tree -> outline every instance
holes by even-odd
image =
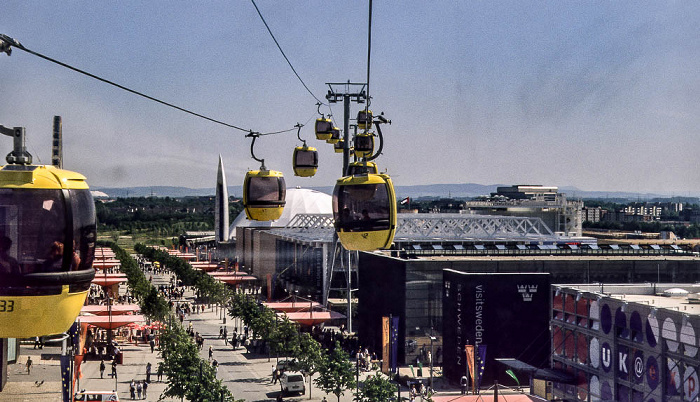
[[[396,385],[390,381],[388,377],[378,372],[373,376],[368,377],[364,382],[363,386],[356,395],[356,400],[361,402],[384,401],[388,401],[394,398],[396,391]]]
[[[348,354],[341,348],[339,342],[336,342],[334,348],[328,355],[324,355],[320,360],[318,367],[319,377],[314,380],[318,387],[327,393],[331,393],[336,395],[338,402],[340,402],[340,396],[343,395],[345,390],[355,386],[355,376],[353,364],[350,362]]]
[[[323,356],[321,346],[318,341],[312,338],[310,334],[306,333],[301,333],[299,336],[299,345],[297,352],[294,356],[298,363],[300,370],[311,378],[312,375],[317,372],[321,359]],[[311,399],[311,386],[309,386],[309,399]]]

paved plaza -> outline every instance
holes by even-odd
[[[202,335],[205,341],[200,355],[207,362],[209,345],[213,350],[213,358],[219,362],[218,377],[236,398],[248,401],[274,401],[280,391],[279,384],[272,384],[272,372],[277,358],[247,353],[245,348],[239,346],[236,350],[219,338],[219,331],[224,322],[224,315],[220,309],[212,307],[202,313],[189,315],[184,322],[186,328],[191,321],[194,330]],[[0,402],[31,401],[61,401],[59,367],[60,344],[48,344],[42,349],[33,349],[33,342],[21,345],[21,356],[19,362],[9,366],[9,374],[7,386],[0,394]],[[117,366],[117,380],[110,376],[110,362],[106,361],[107,367],[104,374],[104,378],[100,378],[99,367],[99,360],[87,360],[82,365],[82,377],[79,384],[80,389],[109,391],[116,389],[121,400],[130,400],[129,385],[132,379],[139,381],[146,379],[146,365],[150,362],[153,366],[150,384],[146,401],[157,401],[166,386],[165,382],[156,381],[156,367],[161,360],[158,355],[158,349],[152,354],[149,345],[141,343],[137,346],[132,343],[119,345],[124,355],[123,364]],[[324,396],[330,401],[336,401],[335,395],[326,395],[314,385],[306,384],[307,391],[305,395],[284,397],[284,401],[321,401]],[[459,395],[458,390],[443,387],[442,381],[437,378],[435,385],[439,395]],[[154,275],[153,282],[155,286],[171,283],[168,275]],[[229,336],[233,333],[234,327],[241,328],[241,323],[228,317],[226,325]],[[352,391],[348,390],[340,399],[344,402],[353,401]],[[29,356],[33,362],[31,373],[27,375],[25,363]],[[193,293],[188,291],[184,298],[193,300]],[[401,396],[408,396],[407,389],[403,387]],[[360,373],[361,379],[373,373]],[[165,399],[165,401],[179,401],[179,399]],[[402,374],[408,374],[407,369],[402,369]]]

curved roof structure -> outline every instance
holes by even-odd
[[[298,214],[332,214],[332,197],[325,193],[316,190],[297,188],[287,189],[286,196],[286,203],[282,215],[278,220],[272,221],[252,221],[247,218],[244,210],[239,214],[231,224],[229,228],[229,239],[235,239],[236,235],[236,227],[284,227]]]

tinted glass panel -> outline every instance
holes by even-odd
[[[316,123],[316,132],[321,133],[327,133],[331,131],[333,127],[331,122],[329,121],[321,120],[317,120]]]
[[[337,227],[349,231],[389,230],[390,226],[390,203],[386,184],[365,184],[363,185],[354,185],[336,186],[333,199],[334,207],[334,217]]]
[[[71,270],[83,270],[92,267],[95,245],[96,236],[95,213],[95,208],[93,198],[89,190],[70,190],[73,208],[74,242],[74,254],[71,266]]]
[[[284,179],[277,177],[249,177],[248,194],[247,193],[249,203],[254,203],[258,201],[282,201],[284,198]]]
[[[355,146],[356,150],[361,151],[372,151],[374,143],[373,138],[372,136],[361,136],[359,135],[355,137]]]
[[[38,272],[53,272],[62,271],[62,259],[65,237],[65,208],[62,192],[58,190],[52,190],[0,189],[0,273],[24,274]]]
[[[301,167],[318,167],[317,156],[317,151],[310,151],[296,150],[296,166]]]

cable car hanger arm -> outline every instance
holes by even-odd
[[[383,115],[379,115],[374,122],[378,134],[379,140],[379,146],[375,154],[365,159],[367,161],[371,161],[375,159],[382,153],[383,147],[383,138],[382,131],[380,125],[384,123],[391,124],[391,121],[386,119]]]
[[[6,161],[11,164],[21,164],[28,165],[32,163],[32,155],[26,150],[25,141],[25,127],[17,127],[11,128],[0,125],[0,134],[7,135],[5,136],[13,137],[14,141],[14,149],[6,156]]]

